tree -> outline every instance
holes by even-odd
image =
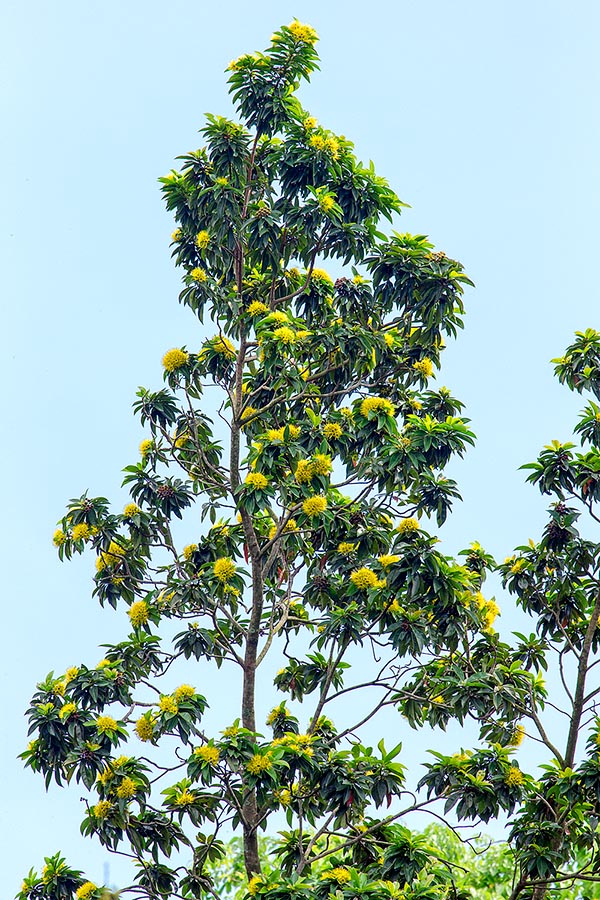
[[[126,893],[147,898],[218,896],[211,873],[231,830],[241,833],[247,894],[272,897],[442,897],[454,892],[454,866],[426,837],[407,828],[411,811],[438,807],[440,798],[461,817],[488,821],[519,804],[528,783],[512,754],[520,736],[514,717],[544,696],[540,681],[500,643],[492,625],[498,606],[480,592],[491,558],[476,544],[460,563],[444,555],[423,526],[423,515],[442,525],[459,491],[443,469],[474,440],[449,389],[428,387],[445,345],[462,325],[464,285],[471,284],[460,265],[419,236],[378,231],[403,205],[375,169],[356,160],[351,142],[323,128],[302,108],[295,91],[317,66],[315,30],[296,21],[274,33],[266,53],[246,55],[229,65],[231,93],[241,122],[209,115],[202,149],[182,157],[181,170],[162,179],[166,202],[176,219],[172,253],[184,274],[180,301],[214,332],[199,344],[169,349],[163,357],[165,388],[139,391],[134,411],[150,434],[141,444],[141,460],[123,470],[132,501],[115,514],[104,497],[72,499],[54,537],[61,560],[88,551],[97,557],[93,592],[101,604],[127,610],[132,631],[122,642],[105,646],[105,659],[94,669],[82,663],[40,683],[29,710],[32,740],[22,759],[48,783],[81,783],[89,792],[82,830],[109,849],[130,854],[136,869]],[[360,737],[383,710],[397,709],[413,727],[476,719],[489,743],[481,750],[438,759],[421,781],[431,796],[417,799],[407,786],[400,745],[371,747]],[[98,900],[103,891],[57,855],[25,879],[19,898]],[[238,674],[240,703],[219,734],[206,733],[202,714],[219,696],[205,697],[191,684],[215,666]],[[266,738],[256,703],[272,684],[285,698],[268,713]],[[288,824],[261,865],[259,831]],[[357,719],[334,724],[336,704],[356,697]],[[191,682],[175,685],[173,678],[187,660]],[[342,274],[334,280],[320,265],[329,258]],[[282,664],[274,680],[265,671],[273,658]],[[185,529],[189,542],[181,548],[177,535]]]

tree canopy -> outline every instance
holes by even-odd
[[[147,432],[137,461],[124,469],[130,500],[120,514],[102,496],[71,499],[53,539],[62,560],[86,552],[96,557],[93,596],[124,614],[131,630],[94,668],[79,662],[39,683],[29,710],[31,742],[22,759],[49,784],[79,783],[88,791],[82,832],[132,859],[131,884],[121,886],[125,897],[219,897],[216,877],[231,834],[240,834],[246,895],[273,898],[450,898],[458,895],[461,868],[445,845],[411,829],[411,813],[426,810],[476,824],[515,814],[510,840],[514,897],[572,881],[575,863],[582,879],[597,877],[596,822],[600,785],[595,693],[587,681],[598,647],[598,547],[576,531],[577,503],[595,517],[600,466],[598,406],[591,402],[577,430],[590,451],[552,444],[532,467],[531,480],[556,499],[544,537],[499,567],[508,588],[536,622],[536,633],[508,646],[493,628],[498,605],[481,591],[494,561],[478,543],[456,560],[444,554],[426,523],[443,524],[459,491],[444,469],[475,440],[458,399],[432,384],[445,344],[463,326],[463,287],[471,284],[460,263],[435,250],[425,236],[380,231],[404,206],[383,178],[356,158],[352,142],[320,125],[299,102],[296,89],[317,67],[316,31],[296,21],[276,31],[266,52],[244,55],[228,66],[230,90],[239,120],[208,115],[202,148],[180,158],[181,166],[162,179],[165,201],[176,222],[171,245],[184,282],[180,298],[197,320],[189,341],[163,355],[164,388],[140,388],[133,410]],[[402,759],[402,744],[383,739],[373,746],[363,736],[384,714],[397,716],[404,729],[475,721],[482,746],[433,756],[417,788]],[[105,891],[56,854],[25,878],[19,900],[100,900]],[[586,331],[557,363],[558,377],[577,390],[600,385],[599,334]],[[541,675],[555,651],[570,704],[565,748],[545,730],[542,714],[548,691]],[[521,770],[516,750],[526,732],[544,743],[553,757],[538,779]],[[223,729],[205,730],[206,707],[222,709]],[[577,757],[577,740],[584,731],[589,738],[585,761]],[[348,698],[357,715],[348,722],[337,711]],[[274,698],[265,723],[256,717],[266,696]],[[259,832],[280,833],[262,849]]]

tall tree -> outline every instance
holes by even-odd
[[[379,233],[380,222],[400,212],[402,204],[383,178],[357,160],[350,141],[324,128],[301,106],[295,91],[317,66],[315,30],[296,21],[276,31],[266,52],[242,56],[229,65],[229,84],[240,122],[210,115],[204,129],[205,147],[181,158],[181,168],[162,180],[167,207],[176,215],[173,254],[184,275],[180,301],[212,329],[163,355],[165,388],[139,391],[134,410],[148,431],[139,461],[124,470],[131,501],[117,514],[104,498],[81,497],[70,502],[54,538],[61,559],[88,551],[96,556],[94,594],[99,602],[126,611],[132,630],[94,669],[80,663],[40,683],[29,711],[33,739],[22,758],[49,783],[80,782],[90,791],[82,831],[133,859],[136,875],[125,893],[147,898],[216,896],[208,863],[224,853],[222,837],[241,832],[248,894],[282,898],[437,896],[453,891],[453,866],[429,841],[408,829],[409,812],[437,806],[439,793],[459,812],[488,820],[521,800],[524,779],[511,754],[517,732],[506,724],[541,691],[533,674],[509,660],[492,628],[497,606],[480,592],[491,559],[475,544],[460,563],[445,556],[420,521],[430,515],[441,525],[459,491],[443,469],[474,440],[448,388],[430,388],[447,336],[454,337],[463,322],[463,268],[420,236]],[[412,726],[478,717],[497,743],[451,763],[462,780],[460,800],[453,792],[458,777],[433,766],[424,782],[433,797],[418,800],[406,785],[400,745],[369,747],[360,736],[384,709],[398,710]],[[56,855],[26,878],[19,898],[98,900],[103,891]],[[231,670],[236,695],[222,696],[222,678],[208,697],[194,687],[212,667]],[[279,828],[285,818],[288,827],[271,851],[269,867],[261,870],[258,831]],[[202,718],[208,704],[224,708],[224,731],[208,734]],[[257,719],[257,700],[278,692],[265,724]],[[340,700],[351,700],[355,719],[339,721]],[[189,684],[173,680],[189,660]],[[281,666],[273,681],[268,666],[274,658]],[[336,278],[320,266],[331,259]]]

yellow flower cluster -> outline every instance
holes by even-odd
[[[183,555],[185,560],[188,561],[192,558],[193,554],[197,551],[198,545],[194,543],[185,546],[183,550]]]
[[[298,484],[302,484],[310,482],[313,476],[313,471],[311,461],[302,459],[298,461],[295,472],[295,479]]]
[[[525,727],[519,723],[515,725],[509,741],[508,746],[515,747],[520,746],[524,739],[525,735]]]
[[[339,866],[324,872],[320,876],[322,880],[330,880],[335,881],[340,885],[348,883],[351,879],[351,874],[347,868]]]
[[[325,137],[319,134],[313,134],[309,140],[309,145],[317,151],[329,154],[333,159],[337,159],[339,155],[339,143],[334,137]]]
[[[504,780],[505,784],[509,787],[518,787],[524,784],[524,778],[523,774],[519,768],[515,766],[511,766],[505,776]]]
[[[159,704],[160,711],[164,713],[173,714],[177,714],[179,710],[177,702],[173,696],[169,695],[164,695],[160,697]]]
[[[290,518],[287,522],[283,529],[283,533],[289,533],[297,530],[297,524],[296,519]],[[268,537],[271,541],[275,536],[277,532],[278,528],[278,524],[273,524],[269,530]]]
[[[135,727],[135,731],[139,738],[144,742],[149,741],[152,739],[154,732],[154,720],[151,714],[146,714],[137,721]]]
[[[403,519],[397,527],[397,531],[401,534],[405,534],[414,532],[419,530],[419,523],[415,518],[411,517]]]
[[[322,197],[321,197],[318,203],[319,207],[323,212],[327,213],[331,211],[335,204],[335,198],[330,194],[328,194]]]
[[[272,767],[272,759],[266,752],[265,754],[257,753],[249,761],[246,766],[247,771],[254,775],[259,775],[263,772],[266,771]]]
[[[129,503],[124,507],[123,514],[126,518],[132,518],[140,513],[141,511],[140,507],[134,503]]]
[[[182,229],[178,227],[172,232],[171,237],[171,238],[173,242],[177,242],[181,240],[182,236]]]
[[[76,892],[76,896],[77,900],[88,900],[98,889],[96,885],[89,881],[79,887]]]
[[[393,554],[386,554],[379,556],[378,560],[383,568],[387,568],[400,560],[400,556]]]
[[[214,352],[221,355],[230,360],[234,359],[236,355],[236,351],[234,346],[228,338],[218,335],[210,339],[209,344]]]
[[[216,560],[213,566],[213,572],[216,578],[223,583],[229,582],[236,575],[236,566],[230,557],[223,557]]]
[[[184,702],[192,698],[195,694],[195,688],[188,684],[182,684],[175,689],[173,693],[176,702]]]
[[[252,896],[256,895],[260,886],[264,883],[264,878],[260,875],[254,875],[249,881],[247,887],[247,892]]]
[[[136,793],[137,785],[130,777],[125,777],[117,789],[117,796],[121,799],[129,799]]]
[[[311,462],[309,463],[313,474],[318,475],[325,476],[330,474],[333,467],[331,457],[322,453],[316,453]]]
[[[334,440],[338,439],[342,436],[343,430],[341,426],[337,423],[327,423],[323,428],[323,433],[324,437],[328,440]]]
[[[343,555],[349,555],[355,551],[358,544],[344,541],[338,544],[337,552]]]
[[[255,472],[251,472],[245,477],[245,482],[251,489],[256,490],[262,490],[266,488],[268,484],[268,478],[261,473]]]
[[[191,270],[190,275],[193,281],[197,283],[202,283],[207,280],[207,276],[206,271],[200,267],[196,267]]]
[[[287,326],[282,326],[275,329],[273,333],[273,338],[280,343],[285,345],[289,345],[295,342],[297,338],[296,332],[291,328]]]
[[[317,281],[333,284],[333,280],[329,274],[325,270],[318,268],[313,268],[311,274],[311,278]]]
[[[70,716],[77,711],[76,703],[71,702],[65,704],[61,709],[59,713],[59,717],[63,720],[70,717]]]
[[[364,590],[375,588],[380,588],[385,586],[385,580],[380,580],[376,574],[376,573],[367,567],[362,567],[351,574],[350,579],[357,588]]]
[[[56,547],[60,547],[60,546],[64,545],[67,540],[67,536],[61,529],[57,529],[53,535],[53,542]]]
[[[146,456],[150,452],[153,447],[153,441],[150,439],[143,439],[139,446],[139,450],[142,456]]]
[[[520,558],[511,566],[510,571],[511,574],[518,574],[525,569],[527,563],[525,559]]]
[[[421,359],[423,360],[417,361],[413,364],[413,369],[425,378],[429,378],[433,373],[433,364],[430,358],[426,358]]]
[[[393,416],[395,413],[395,407],[393,403],[386,398],[378,397],[365,397],[361,403],[360,407],[360,411],[365,418],[371,411],[381,411],[388,415]]]
[[[96,561],[96,568],[99,572],[108,566],[118,566],[127,552],[124,548],[112,540],[109,546],[108,550],[100,554]]]
[[[215,766],[219,763],[220,754],[219,749],[214,746],[206,744],[194,749],[194,756],[198,757],[211,766]]]
[[[196,245],[198,249],[203,250],[207,248],[210,242],[210,237],[208,231],[202,230],[197,233],[196,239]]]
[[[129,617],[133,626],[137,628],[147,623],[149,616],[148,604],[144,600],[140,600],[133,603],[128,612]]]
[[[265,303],[261,301],[256,300],[248,305],[247,311],[250,316],[255,316],[269,312],[269,307]]]
[[[167,351],[164,355],[162,360],[162,364],[165,370],[169,372],[173,372],[184,366],[188,363],[189,357],[187,353],[178,348],[174,348]]]
[[[65,673],[64,679],[66,684],[67,684],[75,678],[76,678],[79,673],[79,667],[73,666],[67,669]]]
[[[85,523],[81,523],[74,526],[72,530],[72,537],[74,541],[82,540],[86,540],[90,537],[91,531],[89,526]]]
[[[187,790],[185,790],[178,794],[175,800],[175,804],[180,807],[186,807],[192,805],[194,802],[195,798],[193,794]]]
[[[98,819],[102,819],[106,818],[109,814],[111,809],[111,803],[106,800],[100,800],[93,808],[93,813],[94,817]]]
[[[117,723],[115,719],[109,716],[104,715],[98,717],[96,721],[96,728],[99,734],[104,734],[110,731],[115,731],[117,728]]]
[[[286,29],[292,34],[296,41],[310,44],[314,44],[318,39],[318,35],[314,28],[307,24],[303,24],[296,20],[294,20]]]
[[[305,499],[302,505],[302,508],[305,514],[310,517],[316,517],[323,513],[327,507],[327,501],[326,497],[319,495],[315,495]]]

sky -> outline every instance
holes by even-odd
[[[448,349],[438,384],[447,384],[464,403],[479,443],[453,471],[464,497],[442,533],[449,554],[477,539],[500,560],[543,527],[545,503],[517,470],[552,439],[568,440],[583,402],[557,383],[548,360],[561,354],[576,330],[600,326],[594,256],[599,242],[600,177],[597,40],[600,7],[593,2],[540,0],[393,2],[314,2],[310,0],[217,4],[180,2],[4,0],[0,62],[3,193],[0,215],[0,253],[4,324],[0,335],[4,417],[2,530],[5,639],[0,663],[3,703],[0,755],[2,896],[13,896],[24,873],[59,848],[93,880],[101,881],[107,854],[77,832],[83,809],[77,789],[49,791],[14,758],[26,744],[23,714],[35,685],[50,670],[102,657],[97,645],[124,635],[123,616],[100,610],[90,595],[91,559],[59,565],[50,538],[68,500],[88,490],[122,504],[121,467],[136,461],[141,432],[130,411],[138,386],[160,387],[163,351],[202,339],[192,314],[176,303],[181,279],[170,258],[171,219],[162,206],[157,178],[176,165],[175,157],[197,147],[204,113],[231,114],[223,70],[232,57],[266,46],[272,30],[296,17],[313,25],[320,34],[321,70],[301,92],[304,105],[327,127],[354,140],[359,158],[371,160],[409,206],[397,226],[403,231],[428,234],[438,248],[461,260],[477,287],[468,291],[466,328]],[[500,597],[508,632],[512,621],[509,599]],[[110,862],[113,881],[120,875],[119,860]]]

